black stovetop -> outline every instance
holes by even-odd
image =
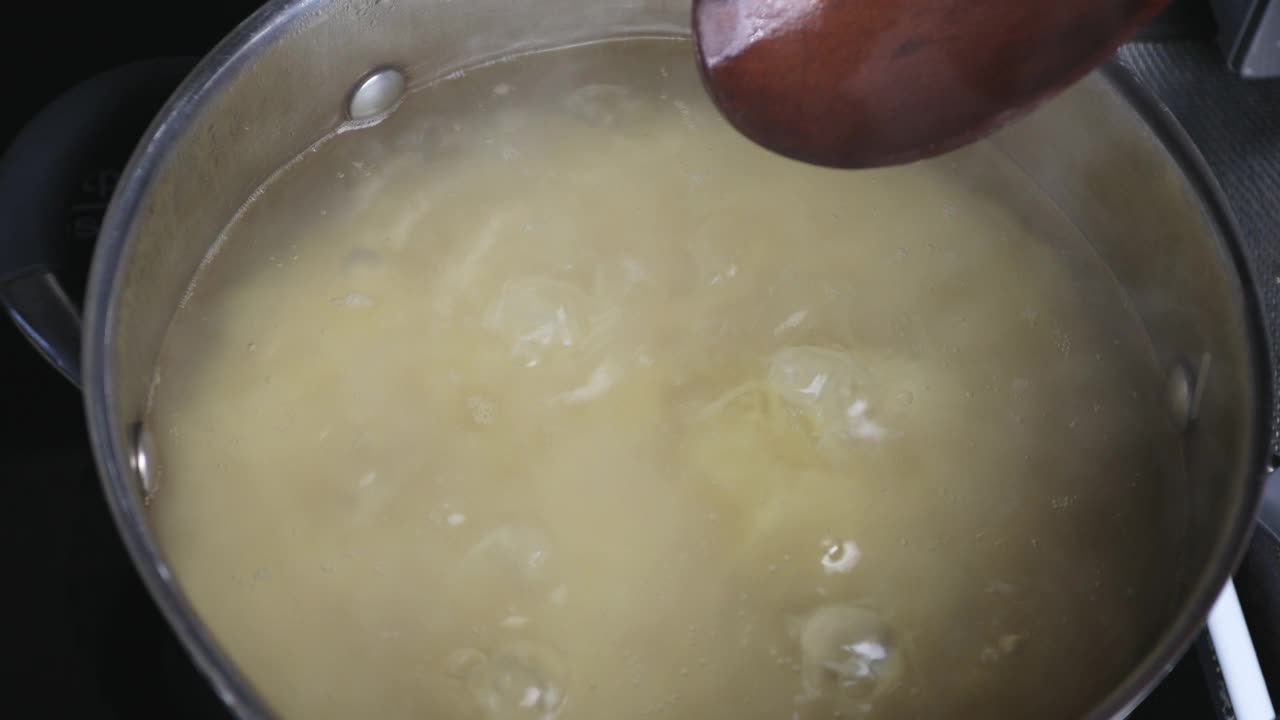
[[[4,570],[6,600],[0,678],[4,704],[34,711],[8,714],[14,717],[227,717],[227,713],[189,661],[141,585],[114,530],[96,478],[77,392],[41,361],[9,323],[0,321],[0,366],[4,379],[0,416],[0,478],[5,484],[6,502],[0,504],[0,565]],[[0,113],[0,148],[44,104],[68,87],[98,72],[134,60],[168,56],[200,56],[261,3],[257,0],[187,3],[153,0],[123,0],[119,3],[61,2],[7,8],[0,30],[0,53],[5,69],[5,112]],[[1236,87],[1209,42],[1212,22],[1200,0],[1181,0],[1147,29],[1148,45],[1126,51],[1141,75],[1166,98],[1202,87]],[[1222,688],[1214,679],[1214,659],[1201,640],[1133,716],[1138,719],[1222,717]],[[1258,538],[1236,581],[1266,667],[1280,669],[1280,548]],[[1265,238],[1269,218],[1280,222],[1280,197],[1270,197],[1276,207],[1261,216],[1250,247],[1261,277],[1280,279],[1280,237]],[[1246,185],[1254,172],[1238,156],[1251,154],[1251,148],[1216,147],[1210,137],[1200,145],[1229,192],[1232,178]],[[1203,109],[1183,99],[1169,104],[1191,132]],[[1261,118],[1274,123],[1273,163],[1280,168],[1280,114]],[[1271,94],[1280,104],[1280,83],[1256,83],[1246,91]],[[83,265],[65,281],[75,289],[83,286]],[[1280,679],[1269,669],[1273,695],[1280,699]],[[1224,123],[1236,112],[1224,107]]]

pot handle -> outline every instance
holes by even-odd
[[[194,58],[168,58],[133,63],[115,68],[71,88],[46,106],[19,132],[0,159],[0,304],[38,351],[73,384],[80,385],[80,330],[79,305],[87,272],[87,261],[116,181],[135,146],[160,108],[194,64]]]

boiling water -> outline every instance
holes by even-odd
[[[1163,458],[1175,444],[1146,342],[1113,282],[1065,218],[990,144],[927,163],[869,173],[804,167],[763,152],[732,133],[706,103],[684,41],[640,40],[585,46],[493,64],[418,90],[382,125],[335,135],[289,166],[231,225],[174,320],[158,368],[151,415],[162,483],[150,513],[178,581],[217,639],[281,714],[309,718],[743,718],[1074,717],[1099,700],[1148,648],[1162,620],[1170,558],[1156,545]]]

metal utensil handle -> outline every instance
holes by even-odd
[[[1236,720],[1276,720],[1276,715],[1253,643],[1232,580],[1228,579],[1208,618],[1207,627]]]

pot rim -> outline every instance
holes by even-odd
[[[112,358],[114,340],[106,330],[115,324],[114,288],[123,268],[121,262],[136,213],[153,182],[163,159],[198,115],[241,70],[305,16],[310,6],[325,0],[270,0],[238,25],[196,64],[158,113],[123,170],[104,217],[93,256],[87,285],[82,335],[82,383],[87,423],[98,472],[115,525],[147,590],[195,664],[230,711],[239,718],[269,718],[274,716],[259,691],[252,685],[213,638],[177,584],[149,527],[128,474],[127,431],[111,412],[116,400],[109,379],[115,375]]]
[[[106,329],[114,326],[116,312],[113,290],[122,270],[121,263],[134,218],[166,154],[201,111],[241,69],[304,17],[311,7],[327,0],[271,0],[246,19],[195,66],[158,114],[125,167],[102,224],[87,285],[83,332],[83,381],[86,418],[99,476],[117,529],[146,588],[196,665],[228,708],[240,718],[265,718],[274,716],[260,694],[215,641],[178,586],[162,556],[141,509],[128,472],[128,430],[113,417],[113,341]],[[1219,541],[1187,602],[1156,644],[1130,674],[1088,715],[1092,718],[1124,717],[1137,707],[1180,659],[1200,632],[1220,589],[1241,559],[1253,529],[1265,478],[1271,389],[1270,354],[1255,278],[1241,251],[1237,227],[1224,195],[1201,155],[1169,110],[1114,57],[1099,70],[1103,77],[1131,106],[1176,163],[1219,234],[1240,285],[1253,385],[1264,400],[1256,403],[1250,454],[1255,459],[1245,486],[1245,501],[1234,507],[1229,530]]]

